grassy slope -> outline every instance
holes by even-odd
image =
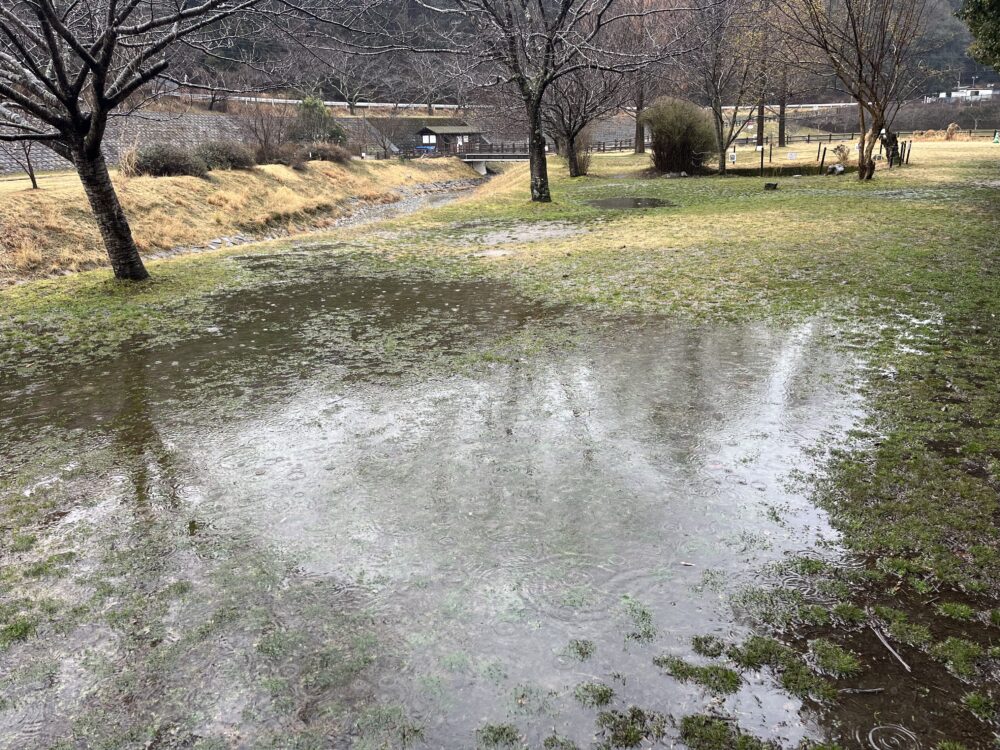
[[[213,172],[208,179],[186,178],[114,178],[140,249],[146,252],[204,243],[212,239],[241,232],[250,233],[279,226],[292,231],[337,214],[339,203],[352,198],[381,202],[391,199],[392,190],[402,186],[473,177],[472,171],[455,160],[436,160],[401,164],[397,162],[353,162],[347,166],[316,162],[304,173],[277,165],[262,166],[250,172]],[[104,264],[107,260],[78,179],[69,172],[42,177],[40,191],[26,190],[23,181],[0,181],[0,281],[42,276],[65,270],[75,271]]]

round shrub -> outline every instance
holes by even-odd
[[[195,149],[194,155],[203,161],[209,170],[221,170],[250,169],[257,163],[250,149],[240,143],[231,141],[211,141],[202,144]]]
[[[271,150],[266,154],[258,154],[259,157],[265,156],[267,158],[260,158],[261,163],[274,164],[280,164],[291,168],[297,171],[304,171],[307,169],[308,151],[296,144],[290,143],[285,143]]]
[[[134,163],[131,167],[136,175],[143,175],[156,177],[173,176],[183,176],[206,177],[208,170],[205,162],[186,149],[169,144],[154,144],[149,146],[140,148],[134,157]]]
[[[659,99],[643,113],[643,122],[652,134],[652,158],[655,168],[662,172],[692,171],[701,167],[706,155],[714,152],[716,147],[716,136],[709,116],[699,106],[686,101],[674,99]]]
[[[348,163],[352,159],[350,152],[346,149],[336,144],[324,142],[311,143],[306,148],[308,160],[332,162],[342,164]]]

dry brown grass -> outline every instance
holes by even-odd
[[[251,171],[213,172],[207,180],[189,177],[163,178],[115,176],[115,182],[141,251],[150,252],[203,244],[218,237],[240,233],[251,234],[278,227],[294,232],[321,226],[343,212],[342,203],[356,197],[373,203],[393,201],[398,188],[475,176],[469,167],[450,159],[409,162],[354,162],[345,166],[327,162],[312,162],[306,172],[297,172],[279,165],[262,166]],[[78,179],[71,173],[41,176],[41,190],[30,191],[22,180],[0,180],[0,283],[105,265],[106,257]]]

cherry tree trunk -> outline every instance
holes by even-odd
[[[528,149],[529,154],[531,181],[531,201],[536,202],[551,202],[551,197],[547,167],[545,140],[540,107],[533,107],[529,105],[527,113],[530,129]]]
[[[582,176],[577,145],[575,138],[568,138],[566,141],[566,155],[570,177],[577,177]]]
[[[640,80],[637,90],[634,102],[636,111],[635,112],[634,153],[639,154],[645,153],[645,128],[642,120],[642,116],[645,106],[645,86],[644,82]]]
[[[96,221],[116,278],[124,280],[140,281],[146,279],[149,275],[141,259],[128,222],[110,177],[104,157],[99,150],[94,154],[82,148],[73,153],[73,160]]]
[[[787,137],[786,133],[787,121],[787,97],[783,90],[779,103],[778,126],[778,145],[780,149],[787,145]]]

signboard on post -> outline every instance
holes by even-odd
[[[734,151],[729,154],[729,162],[733,164],[735,164],[737,160],[737,155]]]
[[[797,160],[797,152],[788,152],[787,157],[788,160]]]

